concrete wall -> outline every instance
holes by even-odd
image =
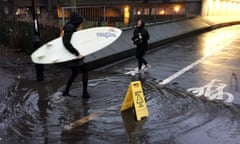
[[[240,24],[240,17],[198,17],[182,20],[176,21],[172,21],[165,23],[157,23],[152,25],[146,26],[150,34],[150,39],[149,43],[150,45],[150,49],[156,48],[161,45],[168,43],[172,41],[180,39],[193,34],[208,31],[212,29],[234,24]],[[129,30],[124,30],[122,35],[118,40],[108,47],[85,58],[86,62],[88,62],[90,69],[94,69],[117,61],[132,56],[134,56],[135,52],[135,46],[132,44],[131,39],[133,33],[133,29],[127,29]]]

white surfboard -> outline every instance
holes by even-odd
[[[120,37],[120,36],[122,32],[120,29],[113,27],[98,27],[94,28],[91,28],[78,31],[73,34],[71,41],[72,45],[84,56],[86,56],[98,51],[106,47],[111,44]],[[41,64],[51,64],[64,62],[76,59],[77,57],[71,53],[65,48],[63,44],[62,37],[59,37],[45,44],[32,53],[31,58],[34,63]]]

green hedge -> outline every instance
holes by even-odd
[[[32,53],[33,49],[34,51],[33,44],[33,38],[34,34],[33,27],[33,23],[21,22],[19,22],[5,18],[1,17],[0,20],[0,43],[10,48],[15,49],[21,50],[28,53]],[[42,43],[44,43],[55,38],[59,36],[59,28],[54,27],[50,26],[46,26],[40,25],[39,31],[40,29],[40,35]]]

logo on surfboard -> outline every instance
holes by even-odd
[[[105,37],[107,39],[110,37],[116,37],[118,36],[114,33],[113,32],[115,31],[110,30],[112,31],[104,32],[98,32],[96,33],[97,37]]]

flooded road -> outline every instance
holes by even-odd
[[[75,98],[61,98],[61,92],[64,88],[69,73],[65,71],[48,71],[46,81],[39,83],[34,80],[28,69],[24,72],[11,74],[3,68],[0,70],[1,86],[0,112],[1,116],[0,123],[0,143],[7,144],[94,144],[130,143],[133,144],[194,144],[210,143],[215,144],[237,144],[240,140],[240,110],[237,101],[240,94],[236,89],[231,89],[229,80],[233,71],[237,78],[239,74],[240,57],[238,57],[240,50],[236,45],[240,43],[239,32],[240,26],[233,26],[220,29],[174,42],[152,51],[147,54],[146,58],[152,66],[147,73],[134,76],[125,75],[125,68],[132,68],[137,66],[135,58],[131,58],[103,68],[90,72],[89,90],[91,98],[87,100],[81,98],[82,87],[80,76],[74,84],[71,90],[72,94],[78,96]],[[133,110],[129,110],[121,113],[120,109],[130,82],[137,80],[141,80],[149,113],[149,117],[139,122],[136,121]],[[188,89],[202,86],[214,79],[218,79],[227,85],[223,92],[228,92],[234,95],[234,104],[227,104],[223,102],[208,100],[207,98],[197,97],[187,91]],[[210,56],[202,61],[191,69],[178,76],[170,82],[160,86],[160,83],[205,55],[204,50],[209,47],[215,48],[224,46],[224,48],[214,51],[216,54]],[[227,46],[226,43],[230,40],[235,40]],[[219,35],[226,35],[220,38]],[[212,38],[216,38],[214,42]]]

